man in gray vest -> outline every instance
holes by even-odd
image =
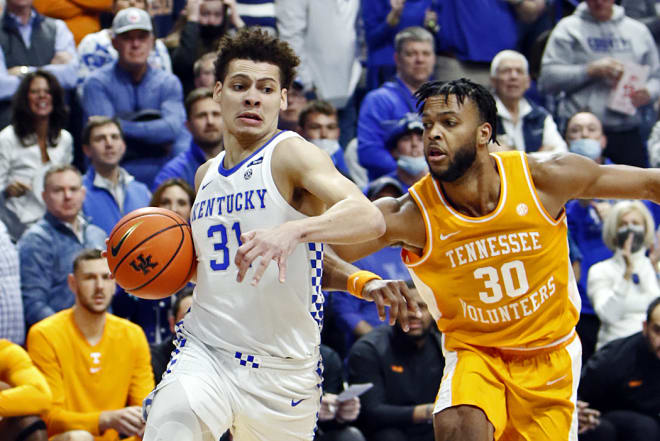
[[[32,0],[6,0],[5,10],[0,20],[0,128],[7,126],[10,120],[10,101],[24,75],[38,68],[51,72],[58,80],[63,88],[67,90],[74,88],[76,84],[78,64],[74,39],[72,34],[63,21],[42,16],[32,8]]]

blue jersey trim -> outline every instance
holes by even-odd
[[[259,153],[272,142],[275,138],[281,134],[287,131],[279,131],[270,138],[264,145],[259,148],[248,157],[243,160],[239,163],[230,169],[226,169],[224,166],[224,159],[219,163],[218,168],[218,173],[224,177],[228,177],[241,167],[244,163],[252,158]]]

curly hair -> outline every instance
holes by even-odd
[[[495,101],[492,95],[485,87],[466,78],[463,78],[446,82],[434,81],[425,83],[416,91],[414,95],[417,100],[417,106],[421,115],[426,99],[436,96],[442,96],[446,102],[449,95],[455,95],[456,99],[461,106],[467,97],[476,105],[482,122],[489,123],[492,128],[491,141],[498,144],[496,140],[497,126],[497,110]]]
[[[35,133],[34,122],[34,116],[30,108],[28,95],[30,87],[34,79],[38,77],[42,77],[48,82],[53,108],[49,116],[48,133],[48,145],[56,145],[60,135],[60,131],[65,128],[68,122],[69,111],[65,101],[63,89],[54,75],[46,71],[40,70],[29,73],[23,78],[12,100],[12,110],[11,123],[18,138],[24,146],[27,146],[30,136]]]
[[[300,63],[300,59],[286,42],[282,41],[260,29],[245,27],[232,36],[226,36],[220,41],[218,54],[215,65],[215,73],[216,81],[224,82],[230,62],[235,59],[244,59],[256,62],[267,62],[278,66],[280,73],[280,84],[282,88],[289,89],[296,74],[296,68]]]

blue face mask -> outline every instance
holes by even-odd
[[[427,171],[427,164],[424,156],[414,157],[412,156],[400,155],[397,161],[397,166],[407,173],[412,176],[416,176]]]
[[[584,156],[589,158],[593,160],[596,160],[601,157],[602,151],[601,145],[599,141],[593,139],[587,138],[582,139],[574,140],[570,142],[569,149],[570,152]]]

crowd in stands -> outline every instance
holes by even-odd
[[[176,327],[191,305],[191,285],[172,297],[156,301],[138,299],[116,286],[99,251],[116,222],[126,213],[145,206],[166,207],[188,220],[195,199],[194,176],[199,166],[222,151],[222,108],[213,98],[216,49],[220,39],[244,27],[259,27],[290,43],[302,61],[287,97],[287,109],[280,112],[279,129],[295,131],[330,156],[337,169],[359,186],[370,199],[400,196],[428,171],[423,150],[423,127],[414,93],[425,81],[468,77],[491,88],[497,105],[497,143],[491,149],[546,153],[573,152],[600,163],[660,167],[660,0],[176,0],[0,0],[0,388],[0,438],[10,440],[109,440],[140,436],[145,426],[138,407],[167,369]],[[583,371],[578,397],[580,440],[660,440],[660,285],[658,281],[660,207],[646,201],[573,200],[566,205],[573,268],[582,303],[578,331],[583,347]],[[317,440],[433,441],[431,411],[444,366],[441,337],[427,310],[407,333],[380,320],[375,306],[341,291],[327,294],[322,351],[326,366]],[[397,248],[388,248],[358,261],[357,265],[389,279],[410,279]],[[374,383],[359,399],[337,400],[347,383]]]

